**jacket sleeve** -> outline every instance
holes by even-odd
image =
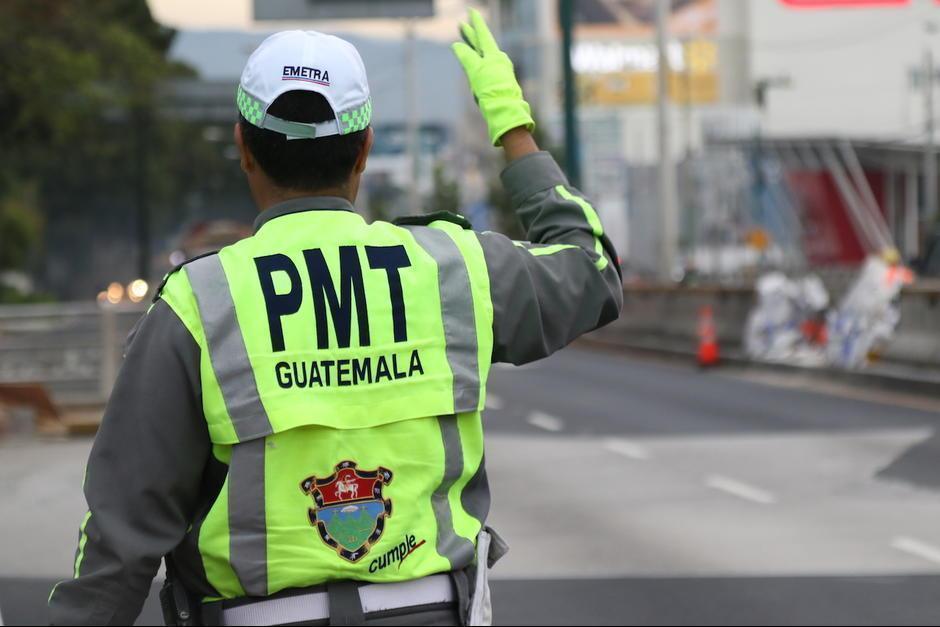
[[[197,503],[200,480],[212,449],[202,412],[199,372],[200,351],[195,341],[170,307],[160,299],[132,332],[125,358],[88,461],[83,489],[89,509],[82,523],[74,565],[74,578],[56,585],[49,599],[52,624],[132,625],[139,614],[164,555],[174,549],[183,538]]]
[[[591,204],[571,186],[549,153],[539,152],[522,158],[510,164],[503,173],[502,179],[527,235],[527,242],[515,242],[500,234],[489,232],[479,234],[490,276],[490,287],[494,310],[494,361],[522,364],[548,356],[583,334],[615,320],[619,315],[623,301],[622,283],[617,254]]]

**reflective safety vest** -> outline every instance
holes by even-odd
[[[220,495],[195,531],[207,579],[222,598],[271,595],[283,589],[305,587],[339,579],[381,582],[409,580],[466,566],[474,559],[475,543],[490,504],[483,462],[482,411],[492,352],[493,313],[487,267],[476,235],[457,223],[456,216],[403,226],[366,222],[354,212],[329,210],[291,213],[269,221],[254,236],[187,264],[168,278],[161,294],[201,347],[202,402],[215,457],[230,467]]]

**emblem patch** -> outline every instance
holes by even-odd
[[[314,500],[314,507],[308,510],[309,521],[317,528],[322,541],[335,550],[341,558],[353,563],[362,559],[383,534],[386,520],[392,513],[392,501],[383,498],[382,489],[392,481],[393,473],[389,470],[381,467],[373,471],[360,471],[354,461],[343,461],[335,467],[336,472],[325,478],[309,477],[300,484],[300,489]]]

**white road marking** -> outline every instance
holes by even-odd
[[[902,536],[898,536],[893,539],[891,543],[892,548],[935,564],[940,564],[940,548],[931,545],[913,538]]]
[[[773,504],[777,501],[774,495],[767,491],[747,484],[743,482],[721,475],[711,475],[705,478],[705,485],[713,489],[719,490],[749,501],[765,505]]]
[[[486,400],[486,408],[497,411],[503,409],[505,405],[500,397],[488,393]]]
[[[650,459],[650,453],[643,447],[627,440],[616,438],[611,438],[604,441],[604,448],[612,452],[634,460],[642,461]]]
[[[529,414],[527,421],[531,425],[544,430],[552,432],[559,432],[563,430],[564,424],[560,418],[541,412],[536,411]]]

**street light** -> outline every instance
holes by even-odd
[[[143,301],[149,291],[149,285],[144,279],[136,279],[127,286],[127,294],[130,301],[136,303]]]
[[[124,296],[124,286],[117,282],[112,282],[108,287],[105,293],[106,301],[113,305],[120,303]]]

